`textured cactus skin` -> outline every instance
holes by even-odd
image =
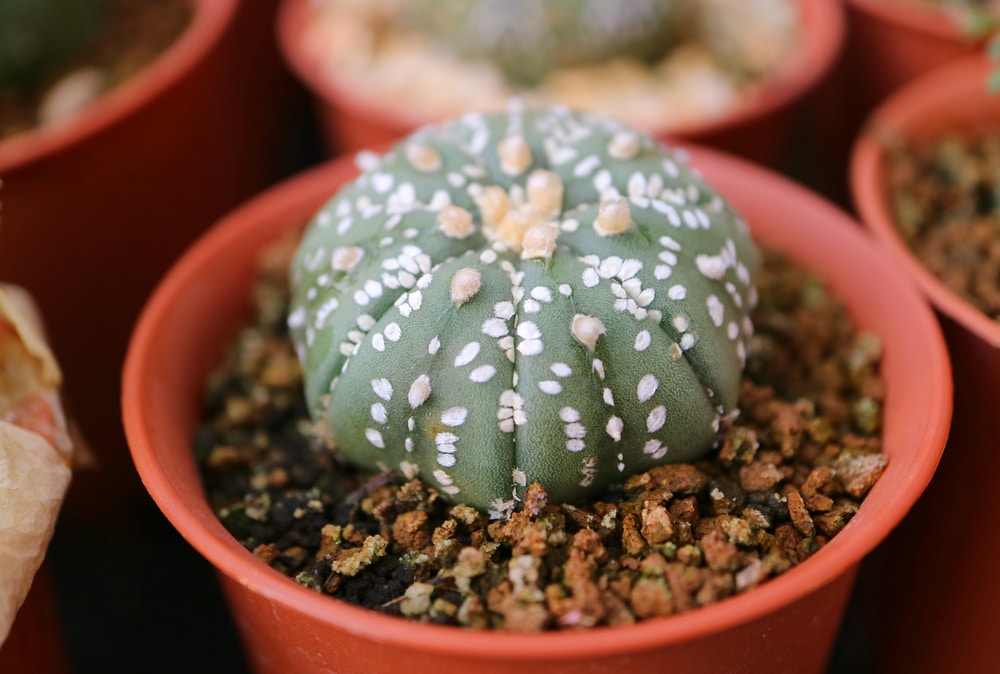
[[[105,13],[101,4],[95,0],[0,0],[0,90],[27,90],[34,86],[49,68],[55,67],[94,36]]]
[[[400,19],[403,24],[422,31],[439,42],[448,45],[464,57],[483,58],[494,62],[512,82],[527,86],[535,85],[553,68],[591,64],[622,55],[650,62],[664,55],[682,31],[680,24],[689,13],[689,0],[410,0],[400,3]]]
[[[472,115],[420,130],[381,157],[364,157],[362,175],[326,203],[307,228],[292,267],[293,304],[288,323],[306,372],[306,394],[314,416],[347,458],[359,464],[418,474],[454,499],[501,516],[509,511],[528,483],[542,482],[553,501],[578,501],[657,463],[692,460],[710,449],[721,419],[735,410],[746,341],[753,331],[747,314],[756,300],[752,282],[758,256],[744,223],[720,197],[668,149],[617,122],[560,108],[492,115]],[[529,239],[500,235],[481,196],[484,187],[500,185],[517,205],[537,169],[548,169],[562,181],[562,200],[534,231],[551,233],[555,247],[529,245]],[[456,230],[441,225],[450,203],[471,214],[471,228]],[[626,204],[625,232],[607,233],[607,204]],[[510,214],[537,213],[530,204]],[[478,275],[480,283],[461,283]]]

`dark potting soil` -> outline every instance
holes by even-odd
[[[880,343],[874,335],[854,331],[845,312],[818,279],[779,256],[770,253],[758,287],[761,299],[740,398],[741,417],[720,435],[717,447],[703,462],[662,466],[631,478],[596,502],[574,506],[547,502],[544,489],[532,485],[521,508],[507,520],[492,520],[468,506],[448,504],[430,485],[396,475],[364,473],[340,462],[333,450],[314,439],[303,399],[300,367],[284,326],[288,301],[284,255],[267,257],[254,292],[254,314],[206,386],[204,421],[193,442],[211,504],[228,530],[258,558],[306,587],[370,609],[415,620],[475,628],[532,631],[620,625],[703,606],[752,589],[815,554],[848,523],[889,460],[881,451],[880,426],[884,387],[879,375]]]
[[[947,286],[994,319],[1000,319],[1000,127],[947,134],[918,142],[896,137],[886,143],[885,173],[888,195],[898,227],[911,248],[931,272]]]
[[[38,84],[25,91],[0,90],[0,140],[31,130],[45,121],[43,109],[53,110],[53,106],[63,109],[83,109],[76,105],[92,101],[123,83],[151,63],[174,43],[190,23],[193,13],[190,0],[101,0],[101,26],[87,43],[68,61],[55,65]],[[62,103],[54,103],[54,97],[59,97]],[[55,93],[60,86],[63,92]]]

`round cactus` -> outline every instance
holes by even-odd
[[[758,257],[743,220],[675,154],[617,121],[557,108],[495,115],[473,114],[416,132],[384,155],[358,158],[364,172],[322,208],[308,227],[292,267],[293,303],[288,322],[306,374],[306,396],[314,416],[339,450],[353,463],[422,476],[446,495],[497,515],[509,512],[530,482],[541,482],[554,502],[574,502],[662,462],[692,460],[710,449],[722,419],[734,412],[750,326],[748,312],[756,300],[752,280]]]
[[[486,59],[496,64],[512,82],[526,86],[536,85],[553,68],[597,63],[616,57],[629,57],[644,61],[652,61],[666,54],[682,32],[680,26],[688,12],[687,0],[411,0],[400,4],[399,17],[403,25],[421,31],[465,57]]]
[[[95,35],[104,15],[104,5],[94,0],[0,0],[0,91],[14,90],[23,91],[34,87],[49,69],[57,66],[87,44]]]

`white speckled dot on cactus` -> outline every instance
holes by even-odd
[[[307,397],[313,414],[343,456],[360,465],[421,476],[451,498],[501,517],[512,512],[528,483],[541,482],[554,502],[577,502],[660,462],[693,460],[710,449],[722,419],[734,413],[755,296],[752,281],[759,258],[744,221],[675,153],[617,121],[556,108],[494,115],[472,114],[418,131],[382,156],[361,155],[362,176],[335,195],[317,214],[305,234],[292,269],[293,305],[288,322],[305,368]]]

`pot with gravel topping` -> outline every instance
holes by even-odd
[[[679,671],[822,671],[859,561],[902,517],[933,472],[950,417],[948,365],[933,316],[912,289],[887,272],[880,255],[837,210],[774,175],[706,150],[695,150],[692,163],[616,122],[561,110],[468,117],[418,132],[382,156],[362,155],[360,179],[342,159],[256,200],[203,238],[165,279],[136,329],[124,376],[126,425],[138,469],[167,516],[217,568],[258,672],[327,667],[342,671],[391,671],[403,657],[414,671],[503,671],[522,665],[560,672],[580,669],[658,671],[667,660]],[[748,234],[823,279],[768,283]],[[765,361],[786,374],[781,393],[755,379]],[[823,358],[818,335],[843,345],[842,359],[810,370]],[[847,312],[818,322],[798,312],[828,306],[835,296]],[[811,401],[796,394],[801,382],[822,380],[834,387]],[[257,319],[246,319],[246,293],[259,274]],[[790,351],[791,323],[814,326]],[[245,328],[219,371],[220,354],[238,326]],[[742,319],[752,311],[763,317],[753,339]],[[180,357],[168,366],[154,355],[167,345]],[[289,298],[289,248],[298,248]],[[197,401],[212,374],[202,418]],[[315,213],[312,228],[300,239],[301,224]],[[287,315],[304,367],[284,326]],[[277,539],[266,539],[275,525],[286,527]],[[749,283],[760,285],[757,309]]]
[[[534,105],[561,104],[619,118],[658,137],[682,137],[703,142],[774,165],[788,160],[791,112],[826,75],[840,51],[845,34],[841,4],[831,0],[675,0],[652,2],[645,0],[456,0],[452,2],[378,2],[285,0],[279,20],[279,37],[287,63],[316,96],[320,119],[331,152],[355,151],[388,143],[424,124],[475,110],[503,110],[510,96],[521,96]]]
[[[937,67],[981,51],[988,35],[996,29],[1000,6],[992,0],[846,0],[850,29],[845,58],[852,77],[852,88],[857,108],[854,112],[859,122],[893,91],[916,77]]]
[[[273,43],[269,49],[260,41],[269,34],[274,2],[227,0],[16,0],[3,2],[0,12],[0,164],[2,212],[0,263],[6,278],[32,289],[46,315],[54,346],[65,367],[68,397],[99,460],[99,470],[81,471],[70,492],[69,518],[101,513],[129,498],[142,498],[142,489],[132,470],[120,425],[119,384],[116,377],[135,318],[156,281],[178,254],[213,220],[287,171],[276,120],[288,112],[288,97],[268,94],[295,84],[282,68]],[[70,57],[50,42],[67,34],[80,44]],[[247,105],[259,96],[269,103]]]
[[[924,497],[883,551],[871,581],[880,585],[880,593],[872,595],[872,615],[894,619],[872,621],[881,671],[931,672],[952,669],[974,672],[992,671],[1000,655],[1000,646],[992,636],[1000,627],[1000,593],[990,579],[1000,559],[1000,541],[982,533],[991,527],[992,489],[969,487],[975,475],[995,475],[1000,465],[992,447],[1000,403],[995,391],[1000,381],[1000,328],[995,299],[999,285],[996,274],[998,206],[997,181],[997,149],[1000,136],[1000,99],[986,89],[996,65],[984,56],[971,56],[926,73],[897,91],[875,110],[854,145],[850,175],[854,201],[863,223],[890,253],[894,266],[932,301],[943,327],[954,366],[955,417],[940,469]],[[921,592],[921,599],[900,612],[900,603],[909,601],[909,583],[928,577],[943,578]],[[944,549],[963,551],[957,556],[939,554]],[[910,565],[912,559],[922,559],[919,569]],[[928,540],[927,530],[941,532]]]

